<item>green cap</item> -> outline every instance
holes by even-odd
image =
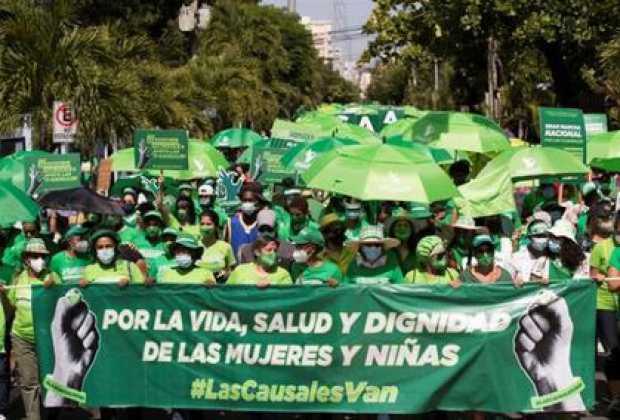
[[[46,246],[44,241],[40,238],[30,238],[27,243],[24,249],[22,254],[40,254],[49,255],[50,253]]]
[[[191,184],[187,183],[183,183],[178,186],[178,190],[189,189],[189,190],[193,190],[193,186]]]
[[[418,259],[423,261],[429,258],[433,255],[442,254],[440,253],[445,252],[445,248],[443,240],[439,236],[433,235],[422,237],[422,239],[418,242],[416,249],[416,255]]]
[[[432,217],[432,213],[430,212],[429,207],[423,204],[419,203],[411,203],[409,215],[412,219],[416,220],[427,219]]]
[[[581,192],[583,196],[587,196],[591,193],[596,192],[598,193],[598,189],[597,185],[593,182],[588,182],[584,183],[581,189]]]
[[[193,250],[198,250],[202,248],[202,245],[197,241],[195,237],[189,234],[182,233],[178,235],[178,236],[173,245],[174,246],[182,247]]]
[[[472,243],[473,248],[476,248],[483,245],[484,244],[488,244],[494,247],[494,244],[492,239],[490,235],[486,234],[479,234],[474,237]]]
[[[176,229],[168,227],[162,230],[162,236],[167,235],[171,235],[176,237],[180,234],[179,233]]]
[[[73,225],[66,231],[63,237],[63,241],[68,241],[70,238],[78,236],[84,236],[88,231],[89,230],[80,225]]]
[[[130,187],[127,187],[123,189],[122,192],[123,195],[127,195],[128,194],[136,196],[138,195],[136,190],[135,189]]]
[[[93,245],[99,239],[103,237],[107,237],[112,239],[113,240],[118,244],[120,243],[120,239],[118,235],[115,231],[107,229],[101,229],[95,232],[94,232],[90,239],[90,241]]]
[[[163,223],[163,218],[160,212],[155,210],[150,210],[152,211],[148,211],[143,217],[143,220],[146,221],[149,219],[156,219]]]
[[[323,237],[319,230],[315,228],[307,227],[300,231],[297,235],[295,235],[291,238],[291,242],[295,245],[299,245],[312,244],[317,245],[321,247],[325,247],[325,242]]]

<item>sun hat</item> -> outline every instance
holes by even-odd
[[[317,245],[321,247],[325,247],[325,241],[321,233],[318,229],[311,227],[305,227],[296,235],[291,238],[291,242],[295,245],[301,245],[310,244]]]
[[[545,222],[541,220],[533,220],[528,224],[527,229],[527,235],[530,236],[542,235],[547,234],[550,228],[550,225]]]
[[[393,238],[385,238],[383,228],[384,227],[375,225],[369,225],[362,227],[360,232],[359,239],[350,241],[345,244],[355,249],[362,245],[375,244],[382,244],[385,249],[389,249],[397,247],[400,245],[400,240]]]
[[[339,223],[344,224],[344,222],[342,218],[336,213],[329,213],[320,218],[320,228],[322,229],[334,223]]]
[[[95,232],[94,232],[90,239],[91,244],[95,244],[97,240],[101,238],[106,237],[110,238],[115,241],[116,245],[120,243],[120,239],[118,234],[114,231],[109,229],[101,229]]]
[[[456,221],[452,225],[453,228],[457,228],[465,230],[478,231],[482,229],[481,227],[476,226],[474,219],[472,217],[464,215],[460,215]]]
[[[430,235],[422,238],[418,243],[416,247],[416,256],[418,259],[423,261],[426,260],[432,256],[440,254],[446,251],[445,245],[443,240],[438,236],[434,235]]]
[[[202,184],[198,189],[198,195],[201,196],[211,196],[215,195],[215,192],[213,186],[205,184]]]
[[[81,225],[73,225],[67,230],[63,236],[63,241],[67,242],[70,238],[78,236],[83,236],[89,231]]]
[[[50,253],[46,246],[44,241],[40,238],[30,238],[27,243],[22,253],[22,255],[28,254],[32,254],[49,255]]]
[[[190,250],[194,255],[195,259],[199,259],[202,255],[204,249],[201,244],[197,241],[195,237],[190,234],[180,233],[176,239],[170,246],[170,250],[173,254],[178,248],[186,249]]]
[[[473,248],[477,248],[485,244],[491,245],[494,249],[494,243],[490,235],[486,234],[479,234],[474,237],[472,241],[472,246]]]
[[[574,226],[569,222],[565,220],[559,219],[561,220],[557,220],[551,229],[549,229],[549,233],[556,237],[560,238],[565,238],[570,240],[575,243],[577,243],[575,238],[576,230]]]

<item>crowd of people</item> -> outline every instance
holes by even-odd
[[[170,186],[160,177],[158,194],[128,186],[118,197],[125,216],[45,210],[37,221],[25,221],[0,232],[0,275],[1,285],[5,303],[1,323],[8,330],[0,354],[0,420],[7,414],[11,373],[15,373],[28,420],[40,419],[43,413],[34,333],[30,288],[18,286],[72,284],[87,288],[91,283],[139,284],[150,287],[168,283],[189,283],[210,287],[218,285],[253,285],[259,288],[296,284],[325,286],[398,284],[460,286],[465,283],[498,284],[520,287],[527,283],[563,282],[589,277],[598,283],[596,323],[597,336],[607,356],[606,371],[610,395],[620,397],[620,375],[614,370],[618,339],[616,292],[620,291],[620,220],[615,209],[615,179],[605,174],[596,174],[593,180],[577,186],[567,185],[562,190],[563,201],[558,199],[559,185],[546,180],[517,196],[519,211],[474,219],[459,212],[453,200],[432,203],[398,202],[368,203],[348,197],[303,188],[288,178],[272,190],[251,179],[243,165],[232,168],[235,177],[243,181],[237,210],[231,211],[218,200],[218,186],[215,177]],[[468,165],[459,162],[450,172],[457,185],[467,180]],[[115,410],[101,410],[102,418],[115,418]]]

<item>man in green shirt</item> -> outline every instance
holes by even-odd
[[[78,224],[68,229],[62,240],[66,243],[67,249],[57,253],[52,258],[50,264],[50,270],[58,275],[62,283],[69,284],[78,284],[83,275],[84,268],[92,262],[89,253],[89,244],[86,238],[87,229]]]
[[[292,241],[295,246],[295,250],[293,254],[294,263],[292,269],[293,277],[297,284],[314,285],[321,285],[326,284],[332,287],[336,286],[343,281],[343,276],[340,270],[336,264],[324,258],[323,251],[325,244],[324,238],[318,228],[306,227],[293,237]]]
[[[159,269],[167,250],[166,245],[162,240],[162,236],[164,225],[163,216],[157,211],[149,211],[142,218],[143,227],[140,232],[134,239],[132,243],[145,260],[148,268],[148,276],[152,279],[156,278]]]
[[[368,225],[361,230],[359,240],[349,242],[348,245],[352,246],[357,252],[356,258],[352,261],[346,273],[345,282],[353,284],[362,285],[397,284],[405,282],[403,276],[399,263],[397,255],[393,252],[388,252],[398,246],[400,242],[396,239],[392,238],[385,238],[382,226]]]

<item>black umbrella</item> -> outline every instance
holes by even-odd
[[[98,194],[84,187],[79,187],[71,189],[51,191],[43,195],[38,201],[39,205],[42,207],[59,210],[70,210],[82,212],[88,212],[111,215],[119,215],[123,217],[124,213],[120,203]]]

